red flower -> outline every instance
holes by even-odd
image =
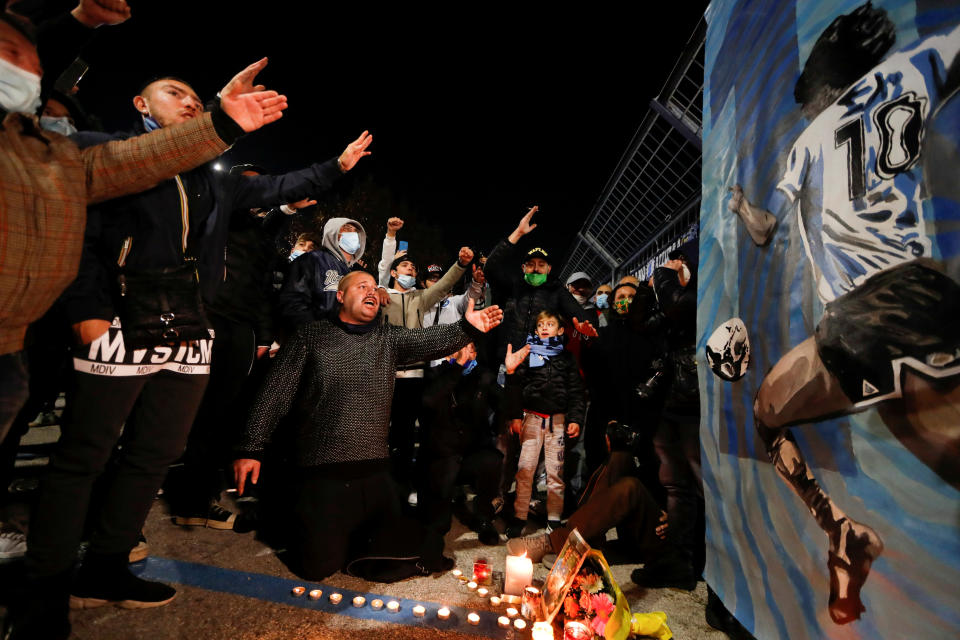
[[[580,609],[574,597],[570,595],[567,595],[564,600],[564,613],[567,618],[572,619],[576,619],[580,613]]]

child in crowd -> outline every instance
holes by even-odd
[[[549,310],[538,314],[536,334],[528,337],[526,346],[514,353],[509,345],[505,362],[507,374],[507,414],[511,431],[520,435],[521,445],[516,482],[515,520],[506,531],[509,538],[521,536],[526,522],[534,478],[542,449],[547,473],[547,507],[548,525],[551,529],[560,526],[564,499],[564,435],[577,438],[585,412],[585,391],[576,361],[570,352],[564,350],[562,321],[559,315]]]

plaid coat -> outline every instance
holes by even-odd
[[[0,127],[0,355],[21,351],[27,326],[42,315],[76,276],[83,242],[87,205],[147,189],[166,179],[215,158],[229,147],[216,132],[210,113],[183,124],[122,141],[114,141],[81,150],[66,137],[40,129],[36,116],[14,113],[5,116]]]

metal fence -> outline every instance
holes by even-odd
[[[624,274],[640,270],[666,246],[685,233],[698,220],[701,182],[701,147],[704,62],[705,20],[701,19],[658,97],[654,99],[616,168],[604,188],[603,193],[578,234],[561,272],[563,280],[573,272],[584,271],[597,283],[616,280]]]

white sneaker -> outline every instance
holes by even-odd
[[[407,501],[409,505],[413,507],[416,507],[418,503],[418,496],[416,491],[409,493]]]
[[[13,530],[0,531],[0,560],[10,560],[20,558],[25,555],[27,548],[26,537],[23,533]]]

